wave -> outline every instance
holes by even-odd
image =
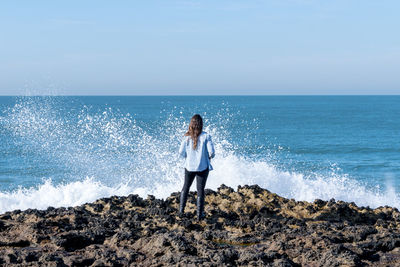
[[[251,162],[232,155],[224,158],[216,158],[214,162],[215,167],[208,177],[207,188],[216,189],[223,183],[234,188],[239,185],[250,184],[256,184],[282,196],[299,200],[312,201],[316,199],[328,200],[333,198],[350,202],[354,202],[359,205],[375,207],[388,205],[400,208],[400,200],[393,187],[389,187],[385,192],[370,189],[356,181],[343,176],[321,177],[310,179],[301,174],[281,171],[266,162]],[[167,198],[172,192],[179,191],[182,185],[183,169],[182,174],[169,182],[153,179],[151,185],[137,186],[130,181],[112,186],[106,185],[94,178],[86,178],[81,181],[67,183],[55,184],[50,180],[46,180],[40,185],[26,189],[21,188],[12,192],[0,192],[0,212],[18,209],[26,209],[31,208],[44,209],[50,206],[57,207],[63,207],[74,206],[93,201],[100,198],[115,195],[137,194],[145,198],[149,194],[162,198]]]
[[[187,127],[187,121],[192,110],[183,112],[181,107],[174,107],[161,115],[158,121],[143,122],[141,118],[107,107],[96,108],[78,103],[74,103],[69,106],[65,99],[50,97],[31,97],[19,99],[14,107],[7,110],[1,120],[2,130],[14,139],[13,145],[24,150],[24,155],[30,155],[41,160],[35,162],[45,162],[50,166],[57,166],[61,171],[34,182],[35,186],[0,192],[0,212],[19,209],[73,206],[93,201],[99,198],[114,195],[138,194],[143,197],[150,194],[160,198],[166,198],[173,192],[179,191],[183,183],[183,174],[182,161],[177,158],[176,152],[182,135]],[[223,107],[210,116],[204,113],[206,130],[212,134],[216,147],[217,154],[213,162],[214,170],[210,172],[206,188],[217,189],[222,183],[232,187],[247,184],[256,184],[284,197],[299,200],[312,201],[317,198],[327,200],[332,198],[352,202],[362,206],[376,207],[386,205],[400,207],[400,197],[389,183],[384,188],[372,188],[346,175],[336,173],[307,175],[294,171],[285,171],[285,164],[271,160],[271,154],[264,148],[259,148],[258,155],[245,154],[231,139],[233,128],[230,123],[234,114]]]

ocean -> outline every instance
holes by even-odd
[[[181,139],[193,114],[198,113],[204,118],[204,130],[211,134],[216,148],[216,156],[212,162],[214,170],[210,172],[206,188],[215,189],[224,184],[235,188],[239,185],[256,184],[284,197],[307,201],[336,199],[353,202],[360,206],[377,207],[387,205],[400,208],[400,96],[45,96],[15,97],[1,96],[0,101],[0,213],[16,209],[74,206],[112,195],[138,194],[144,198],[149,194],[165,199],[173,192],[180,191],[183,184],[183,164],[177,153]]]

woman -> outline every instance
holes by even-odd
[[[203,122],[202,118],[199,114],[195,114],[191,119],[189,126],[189,128],[182,141],[179,151],[180,156],[185,157],[185,176],[184,185],[181,192],[179,213],[182,217],[186,203],[189,190],[192,183],[195,177],[197,182],[197,214],[198,220],[202,220],[205,216],[204,211],[204,199],[205,197],[204,190],[209,171],[213,169],[210,164],[210,159],[214,157],[215,153],[213,144],[210,135],[202,131],[203,127]]]

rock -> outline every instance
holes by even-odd
[[[292,199],[286,199],[256,185],[239,186],[237,191],[222,184],[217,191],[206,189],[206,219],[198,223],[196,219],[196,194],[190,191],[185,216],[178,217],[179,192],[174,193],[164,201],[150,195],[145,199],[133,194],[123,197],[104,198],[77,207],[18,210],[0,215],[0,265],[41,266],[182,266],[367,266],[400,266],[400,214],[398,209],[386,206],[373,209],[332,199],[328,201],[318,199],[311,203]]]

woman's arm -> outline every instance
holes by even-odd
[[[179,156],[185,158],[186,158],[186,140],[187,138],[186,137],[182,140],[179,151]]]
[[[208,154],[209,158],[213,158],[215,155],[215,151],[211,136],[208,133],[207,138],[207,148],[209,155]]]

